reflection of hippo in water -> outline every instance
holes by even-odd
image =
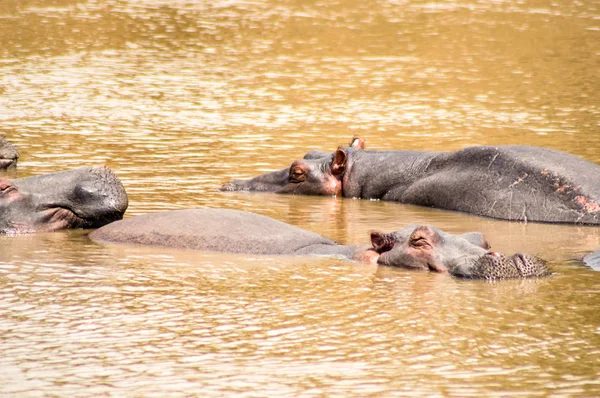
[[[332,155],[323,157],[323,152],[309,153],[309,157],[295,162],[287,169],[265,174],[248,180],[234,180],[223,186],[220,190],[233,191],[247,190],[297,194],[336,195],[368,199],[379,199],[465,212],[488,217],[512,220],[592,224],[600,224],[600,166],[573,155],[550,149],[526,146],[507,146],[489,147],[469,147],[455,152],[397,151],[367,151],[341,147]]]
[[[15,147],[9,142],[2,137],[0,137],[0,171],[5,170],[16,167],[17,162],[18,158],[18,153]]]
[[[119,179],[106,167],[82,167],[73,170],[39,176],[9,180],[5,178],[0,178],[0,234],[15,234],[57,230],[71,228],[95,228],[122,218],[128,204],[127,195]]]
[[[114,222],[90,233],[90,238],[97,241],[150,245],[176,248],[236,253],[276,255],[319,255],[336,256],[369,263],[440,272],[448,272],[458,277],[488,279],[524,278],[545,276],[549,274],[544,261],[536,257],[520,254],[510,257],[490,252],[487,242],[481,233],[469,233],[462,235],[453,235],[429,226],[410,226],[392,233],[372,232],[370,244],[355,246],[341,245],[318,234],[257,214],[233,210],[215,209],[197,209],[193,210],[179,210],[149,214]]]

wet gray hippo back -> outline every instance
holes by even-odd
[[[600,224],[600,166],[576,156],[550,149],[526,146],[500,146],[496,147],[474,147],[455,152],[442,153],[421,164],[423,175],[406,189],[394,186],[380,198],[390,200],[461,211],[496,218],[512,220],[596,224]]]
[[[524,278],[545,276],[549,274],[544,261],[536,257],[518,254],[508,257],[489,251],[489,245],[481,233],[474,232],[461,235],[453,235],[427,225],[417,226],[413,225],[392,233],[372,232],[370,244],[355,246],[342,245],[322,236],[264,216],[242,211],[219,209],[194,209],[153,213],[117,221],[92,232],[89,236],[93,241],[138,244],[186,249],[236,253],[279,255],[321,255],[336,256],[367,263],[400,267],[409,269],[447,273],[463,278],[488,279]],[[532,271],[522,272],[529,266]]]
[[[189,209],[145,214],[110,224],[90,235],[91,239],[112,242],[121,242],[189,249],[236,253],[261,254],[293,254],[311,245],[337,245],[336,243],[318,234],[257,214],[235,210],[219,209]]]

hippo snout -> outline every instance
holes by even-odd
[[[232,180],[222,185],[219,189],[221,191],[237,191],[241,190],[240,183],[239,185],[238,180]]]
[[[551,274],[545,260],[533,255],[518,253],[511,256],[507,256],[494,252],[489,252],[468,266],[457,269],[455,275],[467,278],[478,279],[496,280],[501,279],[511,279],[534,278],[547,276]]]
[[[91,186],[81,187],[86,194],[94,194],[95,187],[100,186],[99,190],[101,194],[106,200],[107,207],[112,207],[116,213],[120,213],[122,215],[126,210],[128,206],[128,197],[125,188],[120,180],[108,166],[97,166],[92,168],[92,174],[96,174],[97,181],[92,188]]]

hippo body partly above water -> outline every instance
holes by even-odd
[[[351,148],[339,148],[333,155],[325,156],[319,152],[308,153],[305,159],[296,161],[288,168],[246,180],[234,180],[220,188],[226,191],[255,190],[285,193],[315,195],[340,195],[346,197],[385,200],[465,212],[477,215],[508,220],[590,224],[600,224],[600,166],[573,155],[551,149],[527,146],[478,146],[452,152],[403,151],[368,151]]]
[[[446,273],[465,278],[490,279],[525,278],[550,275],[545,262],[537,257],[519,254],[507,257],[489,251],[489,245],[481,233],[469,233],[461,235],[452,235],[430,226],[409,226],[399,231],[388,233],[372,232],[370,244],[355,246],[342,245],[318,234],[257,214],[235,210],[215,209],[193,209],[153,213],[117,221],[92,232],[89,237],[94,241],[149,245],[185,249],[238,253],[276,255],[312,255],[335,256],[367,263]]]
[[[0,171],[15,168],[17,164],[18,156],[18,152],[12,144],[2,137],[0,137]]]
[[[25,178],[13,179],[0,178],[0,234],[20,234],[74,228],[96,228],[122,218],[128,204],[127,194],[122,184],[110,169],[104,166],[83,167],[67,171]]]

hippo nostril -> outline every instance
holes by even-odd
[[[92,186],[86,185],[78,185],[74,188],[73,195],[74,193],[74,198],[77,202],[81,203],[85,203],[92,200],[98,196],[98,190]]]

